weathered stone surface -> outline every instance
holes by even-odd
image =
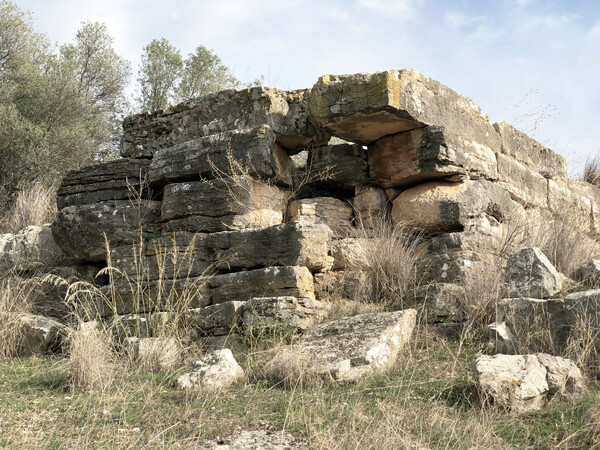
[[[123,344],[123,351],[130,361],[145,368],[152,369],[171,370],[176,367],[181,357],[181,349],[176,340],[172,338],[157,338],[151,337],[145,338],[129,337],[124,340]]]
[[[540,353],[528,355],[480,355],[474,360],[473,365],[475,379],[485,398],[499,407],[519,413],[540,410],[548,400],[557,394],[568,396],[580,395],[583,388],[583,380],[579,369],[569,360]]]
[[[552,180],[548,180],[548,209],[559,217],[568,222],[570,226],[574,226],[582,232],[587,233],[595,231],[594,226],[595,222],[592,209],[593,202],[586,197],[570,189],[565,185],[559,184]]]
[[[59,209],[69,206],[95,203],[110,200],[125,200],[138,197],[145,198],[151,198],[151,192],[147,190],[149,160],[139,159],[117,159],[117,160],[85,167],[76,171],[69,172],[62,181],[57,193],[57,201]]]
[[[181,389],[200,389],[210,391],[218,391],[232,384],[236,381],[244,376],[244,372],[233,356],[231,350],[227,349],[223,349],[212,352],[193,364],[191,372],[182,375],[178,377],[177,382]]]
[[[268,126],[262,126],[252,129],[234,130],[198,138],[156,151],[150,165],[149,174],[149,182],[153,185],[164,185],[169,183],[185,181],[196,181],[201,178],[214,178],[216,169],[217,174],[235,175],[236,169],[232,164],[240,164],[248,169],[248,175],[264,178],[270,178],[290,185],[291,180],[290,167],[290,160],[287,154],[276,141],[276,136]]]
[[[497,153],[498,175],[498,184],[508,191],[512,199],[527,207],[532,207],[547,208],[548,204],[548,182],[543,176],[512,158],[503,154]]]
[[[513,158],[548,179],[559,180],[567,180],[567,174],[566,162],[564,158],[553,151],[545,147],[519,130],[503,121],[494,124],[494,128],[500,135],[502,144],[501,149],[502,153]]]
[[[509,354],[513,354],[517,353],[517,345],[515,338],[507,324],[503,322],[494,322],[488,326],[489,337],[490,343],[493,349],[494,353]]]
[[[590,260],[577,269],[575,275],[576,279],[581,282],[585,285],[591,287],[600,287],[600,260]]]
[[[292,201],[288,208],[288,218],[290,222],[299,222],[305,224],[326,224],[333,232],[336,237],[346,237],[351,231],[352,227],[351,222],[352,212],[352,208],[342,201],[331,197],[319,197],[317,198],[310,198]]]
[[[352,202],[356,223],[358,227],[364,230],[380,230],[387,225],[391,219],[390,215],[391,205],[388,200],[384,190],[380,188],[371,186],[361,186],[355,188],[355,195]]]
[[[265,228],[213,233],[200,233],[178,232],[145,242],[141,250],[136,246],[124,246],[111,250],[112,264],[130,279],[139,280],[175,279],[185,277],[194,277],[209,273],[213,269],[228,271],[276,266],[304,266],[313,271],[324,270],[331,267],[333,258],[328,255],[328,244],[332,232],[326,225],[306,225],[295,222]]]
[[[142,200],[138,204],[124,200],[99,202],[95,204],[70,206],[60,210],[52,226],[52,233],[56,241],[66,255],[74,259],[89,261],[103,261],[106,257],[106,240],[111,247],[115,247],[131,244],[142,237],[147,237],[157,230],[157,225],[160,211],[161,203],[156,201]]]
[[[307,169],[310,170],[309,177],[316,177],[318,181],[321,179],[329,185],[347,189],[351,189],[367,180],[369,176],[369,167],[367,161],[367,152],[359,145],[347,143],[342,143],[321,147],[317,147],[310,152],[310,161]]]
[[[327,75],[320,78],[311,91],[309,102],[309,114],[314,123],[327,129],[334,135],[350,141],[366,145],[382,137],[412,130],[428,124],[443,127],[449,131],[482,144],[494,150],[500,147],[500,138],[493,128],[490,120],[477,105],[438,82],[426,77],[414,70],[392,70],[371,74],[364,73],[349,75]]]
[[[526,248],[512,255],[508,261],[504,279],[504,288],[506,297],[544,298],[548,298],[552,297],[561,291],[563,283],[563,276],[557,272],[553,265],[543,253],[537,248]]]
[[[433,231],[461,231],[469,221],[484,214],[499,220],[507,216],[512,209],[512,201],[508,193],[496,184],[484,180],[478,181],[467,180],[458,183],[448,182],[429,182],[404,191],[393,201],[392,216],[395,223],[409,223],[422,228]]]
[[[329,306],[319,300],[308,298],[289,297],[264,297],[253,298],[246,302],[243,312],[243,319],[246,324],[253,325],[262,325],[274,322],[282,323],[288,326],[302,330],[306,330],[320,321],[325,317]]]
[[[30,226],[22,230],[15,234],[4,234],[0,235],[0,271],[14,270],[19,271],[28,271],[39,270],[44,268],[60,266],[72,263],[57,244],[52,234],[51,226],[45,225],[43,226]]]
[[[254,128],[266,124],[276,133],[278,140],[284,148],[294,149],[305,147],[313,138],[314,130],[307,120],[306,103],[305,98],[308,90],[285,91],[264,87],[257,87],[243,90],[227,90],[204,96],[163,110],[142,113],[125,119],[123,123],[123,137],[121,143],[121,155],[128,157],[151,157],[157,150],[185,142],[198,137],[206,136],[230,130]]]
[[[467,312],[466,305],[466,292],[464,287],[455,284],[443,283],[433,283],[420,286],[407,292],[403,299],[398,300],[393,306],[399,309],[408,308],[414,308],[424,315],[428,322],[432,323],[439,322],[460,322],[464,320]]]
[[[226,301],[247,301],[254,297],[279,297],[288,296],[314,299],[314,287],[312,275],[306,267],[293,266],[295,267],[273,267],[216,276],[209,279],[209,284],[212,303],[216,304]]]
[[[386,370],[395,362],[399,350],[409,341],[416,322],[416,310],[406,310],[396,312],[365,314],[338,320],[315,326],[305,334],[294,344],[282,350],[265,367],[265,376],[274,381],[284,381],[296,369],[301,370],[306,375],[329,379],[354,381],[369,372]]]
[[[366,252],[369,248],[368,241],[364,238],[344,238],[331,241],[329,246],[330,250],[329,251],[333,258],[333,265],[332,269],[336,270],[341,269],[361,269],[365,268],[368,262]]]
[[[514,345],[524,345],[528,343],[534,348],[539,344],[545,347],[564,348],[570,332],[570,326],[567,322],[564,300],[560,299],[512,298],[507,298],[498,303],[496,321],[505,323],[510,329],[512,333]]]
[[[227,301],[214,305],[210,305],[206,307],[190,310],[185,313],[185,321],[190,325],[195,328],[203,335],[226,335],[242,320],[242,316],[244,309],[244,302],[234,301]]]
[[[247,228],[264,227],[282,223],[286,200],[286,195],[279,188],[251,178],[242,176],[210,181],[203,181],[171,184],[165,187],[161,213],[161,219],[164,231],[212,232],[237,230]]]
[[[581,334],[587,338],[594,338],[596,349],[600,349],[600,337],[597,332],[600,327],[600,289],[591,290],[573,293],[564,298],[564,302],[566,314],[566,321],[571,330]]]
[[[469,139],[450,132],[441,127],[433,126],[424,127],[391,136],[386,136],[370,145],[368,153],[371,175],[383,188],[404,187],[454,175],[465,175],[473,179],[484,178],[492,180],[497,178],[496,156],[493,150],[486,146]]]
[[[23,345],[22,350],[23,357],[34,354],[43,354],[47,352],[57,350],[66,334],[66,326],[57,320],[43,316],[26,314],[19,318],[20,330]]]

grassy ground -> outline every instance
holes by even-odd
[[[592,382],[584,399],[552,403],[544,411],[524,416],[517,416],[479,407],[469,375],[470,362],[480,347],[472,343],[459,347],[457,343],[419,333],[390,373],[372,375],[355,384],[342,383],[322,388],[285,389],[268,385],[256,376],[255,371],[270,355],[257,348],[244,363],[250,368],[244,380],[214,396],[192,395],[178,390],[174,383],[177,373],[144,373],[129,367],[119,371],[116,382],[104,390],[86,393],[70,392],[63,358],[57,357],[35,357],[1,361],[0,367],[0,445],[9,448],[153,448],[192,447],[206,439],[232,434],[237,429],[260,429],[268,423],[278,429],[307,437],[313,448],[583,448],[579,436],[589,425],[598,397],[598,388]]]

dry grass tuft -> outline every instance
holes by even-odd
[[[52,221],[57,214],[56,197],[56,189],[53,187],[48,187],[36,184],[28,188],[19,191],[12,206],[4,214],[5,219],[0,224],[0,229],[9,233],[14,233],[30,225],[35,225],[39,226]]]
[[[597,155],[591,158],[588,157],[585,162],[583,173],[581,176],[582,181],[584,181],[597,187],[600,187],[600,155]]]
[[[12,358],[18,356],[23,349],[24,343],[22,331],[22,323],[21,318],[30,313],[31,309],[30,299],[35,289],[34,283],[27,283],[16,277],[10,276],[0,280],[0,359]]]

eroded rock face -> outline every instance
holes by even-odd
[[[333,321],[313,327],[294,344],[284,349],[271,360],[264,369],[266,377],[277,382],[285,381],[288,376],[293,376],[293,371],[297,370],[307,375],[330,380],[356,380],[368,372],[383,371],[394,363],[400,350],[410,339],[416,320],[416,310],[405,310],[396,312],[365,314]]]
[[[200,389],[208,391],[218,391],[232,384],[236,381],[244,376],[244,372],[235,359],[230,349],[223,349],[212,352],[193,364],[191,372],[181,375],[177,380],[180,389]]]
[[[492,149],[500,148],[500,138],[493,128],[490,120],[477,105],[438,82],[426,77],[414,70],[393,70],[371,74],[364,73],[349,75],[328,75],[321,77],[311,90],[308,109],[313,122],[328,129],[335,135],[350,141],[367,145],[385,136],[412,130],[427,125],[441,126],[454,133],[469,137],[475,141]]]
[[[341,200],[330,197],[319,197],[317,198],[310,198],[292,201],[288,208],[288,220],[294,222],[294,221],[306,224],[325,224],[331,229],[336,237],[345,237],[351,233],[352,227],[351,222],[352,212],[352,208]]]
[[[462,182],[429,182],[407,190],[398,195],[393,202],[392,216],[395,223],[403,223],[407,222],[432,231],[461,231],[469,221],[483,214],[499,219],[508,215],[512,210],[512,202],[508,193],[497,185],[487,181],[476,181],[466,180]]]
[[[142,237],[148,238],[157,231],[161,205],[159,201],[142,200],[138,203],[125,200],[112,200],[92,204],[69,206],[60,210],[52,226],[52,233],[56,241],[67,255],[74,259],[86,261],[102,261],[106,260],[107,242],[110,247],[115,247],[132,244]]]
[[[207,136],[197,138],[168,147],[156,151],[149,168],[149,182],[154,185],[164,185],[169,183],[185,181],[193,181],[206,177],[211,178],[215,176],[215,171],[227,175],[236,175],[235,169],[232,165],[239,164],[248,168],[250,176],[269,178],[288,185],[291,181],[290,160],[287,154],[276,141],[275,133],[267,126],[262,126],[257,128],[228,131]]]
[[[324,318],[328,310],[328,305],[323,302],[314,299],[291,297],[265,297],[253,298],[246,302],[243,312],[243,319],[246,324],[251,325],[264,325],[275,322],[283,324],[287,326],[301,330],[306,330],[320,321]]]
[[[583,379],[580,371],[571,360],[539,353],[528,355],[496,355],[492,356],[484,355],[478,356],[473,363],[473,368],[476,381],[485,399],[502,408],[519,413],[534,411],[541,409],[548,400],[557,395],[566,396],[576,396],[581,394],[583,390]]]
[[[367,152],[359,145],[347,143],[339,143],[313,149],[310,153],[310,159],[307,168],[312,176],[320,180],[329,185],[346,189],[352,189],[356,186],[365,182],[369,176],[369,167],[367,161]]]
[[[467,311],[466,304],[467,295],[464,287],[455,284],[443,283],[434,283],[421,286],[409,291],[402,300],[395,303],[394,306],[398,308],[407,307],[415,308],[423,313],[428,322],[432,323],[439,322],[459,322],[465,320]]]
[[[314,130],[307,120],[307,116],[305,98],[308,90],[292,91],[285,91],[264,87],[258,87],[241,90],[227,90],[208,95],[159,111],[142,113],[125,119],[123,123],[123,137],[121,143],[121,154],[125,157],[151,157],[157,150],[179,144],[195,138],[238,129],[246,129],[267,125],[276,133],[278,140],[283,147],[292,149],[305,147],[313,138]]]
[[[28,271],[40,270],[46,268],[67,265],[72,263],[57,244],[52,234],[51,226],[45,225],[43,226],[30,226],[22,230],[15,234],[6,234],[0,235],[0,272],[5,270]]]
[[[162,230],[168,231],[211,232],[238,230],[247,228],[264,227],[282,223],[286,199],[284,192],[277,187],[248,177],[243,176],[226,179],[171,184],[165,188],[161,212]]]
[[[509,258],[505,272],[504,289],[507,297],[551,298],[562,290],[563,277],[556,270],[552,264],[544,254],[537,248],[527,248],[516,253]]]
[[[498,176],[496,157],[493,150],[487,146],[452,133],[441,127],[435,126],[429,126],[382,138],[371,145],[368,152],[371,175],[383,188],[402,187],[409,186],[424,182],[456,175],[464,175],[473,179],[480,178],[495,180]]]
[[[373,230],[379,231],[387,229],[391,218],[390,216],[391,206],[383,189],[372,186],[359,186],[355,188],[355,195],[352,202],[356,225],[360,230],[365,231]]]

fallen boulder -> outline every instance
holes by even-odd
[[[178,386],[182,389],[200,389],[213,392],[218,391],[232,384],[240,378],[244,376],[244,372],[235,359],[230,349],[223,349],[212,352],[193,364],[191,372],[182,375],[177,378]]]

